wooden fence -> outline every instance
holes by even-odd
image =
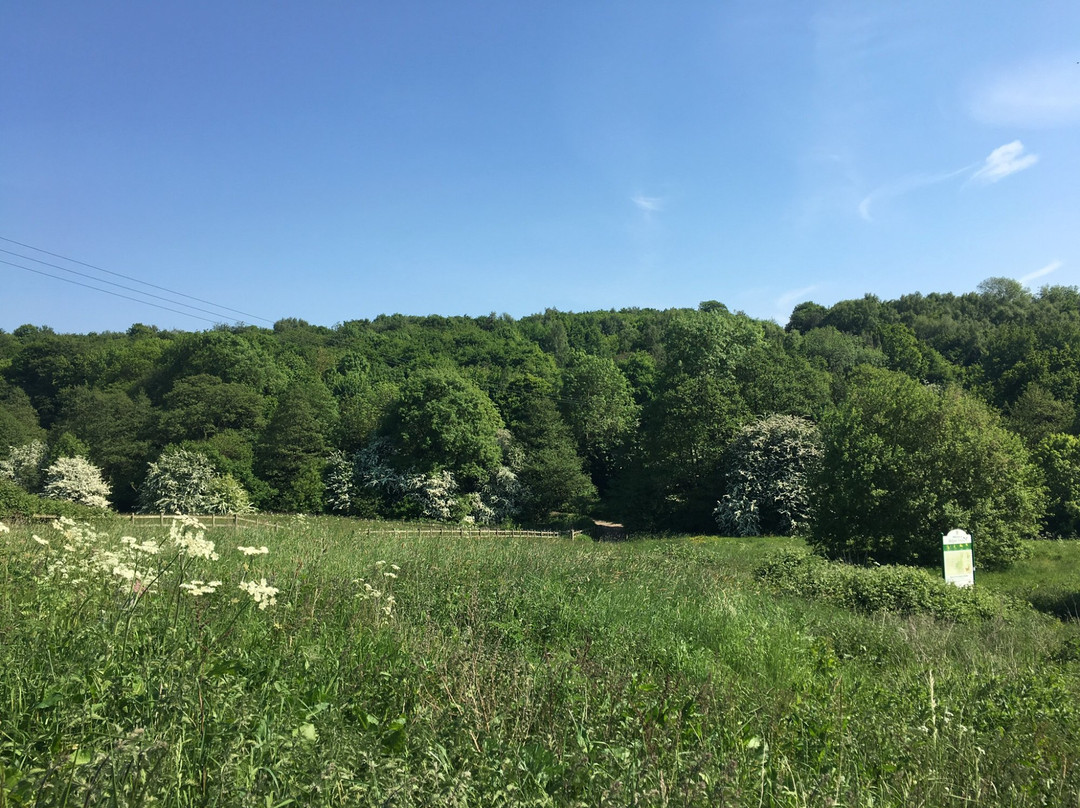
[[[400,523],[394,523],[394,527],[373,524],[367,525],[358,532],[368,536],[413,537],[482,538],[557,538],[569,535],[573,539],[574,531],[554,531],[501,528],[486,528],[470,525],[437,527],[428,525],[407,526]]]
[[[205,525],[211,527],[263,527],[278,528],[283,526],[276,523],[269,518],[259,515],[219,515],[209,514],[207,515],[189,515]],[[172,520],[180,516],[177,514],[117,514],[90,518],[88,519],[107,519],[111,521],[120,520],[136,524],[166,525],[171,524]],[[58,519],[58,515],[42,514],[36,514],[29,518],[35,521],[52,521]],[[78,520],[83,520],[88,518],[80,516]]]
[[[436,525],[425,523],[357,521],[355,533],[368,536],[415,537],[478,538],[546,538],[575,537],[580,531],[535,530],[507,528],[490,528],[474,525]],[[208,527],[254,528],[265,527],[276,529],[288,527],[294,521],[291,516],[258,514],[248,515],[189,515]],[[171,514],[117,514],[98,518],[128,522],[135,524],[167,526],[179,515]],[[35,514],[31,519],[37,521],[51,521],[57,519],[57,515]],[[320,517],[308,517],[314,520]]]
[[[263,527],[278,528],[282,526],[266,517],[258,515],[239,515],[235,514],[223,515],[208,514],[192,516],[203,524],[210,527],[224,526],[237,528],[244,527]],[[171,523],[178,515],[170,514],[124,514],[121,518],[132,523],[147,523],[163,525]]]

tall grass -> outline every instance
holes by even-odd
[[[76,586],[54,565],[63,552],[60,531],[16,527],[0,537],[0,805],[794,805],[1077,805],[1080,683],[1074,628],[1032,611],[962,626],[921,616],[858,614],[821,603],[776,596],[750,574],[761,558],[761,543],[678,541],[601,544],[563,540],[450,540],[373,533],[346,520],[295,520],[279,530],[207,531],[219,560],[180,550],[163,529],[118,525],[97,531],[94,546],[123,547],[121,535],[160,544],[152,580],[101,569]],[[242,581],[279,589],[275,604],[260,608]],[[192,581],[221,582],[212,592],[191,595]],[[267,554],[245,555],[240,547],[268,548]]]

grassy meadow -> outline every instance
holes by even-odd
[[[1036,603],[976,621],[954,622],[924,615],[861,611],[778,593],[754,572],[777,549],[800,549],[789,539],[674,539],[611,543],[564,539],[454,538],[392,534],[347,519],[297,518],[270,529],[135,526],[118,521],[83,525],[13,524],[0,537],[0,806],[154,805],[605,806],[651,805],[842,806],[1080,805],[1080,630],[1067,614],[1080,586],[1080,544],[1046,543],[1010,572],[979,575],[979,587]]]

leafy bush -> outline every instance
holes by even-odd
[[[755,577],[782,593],[826,601],[842,607],[868,612],[888,611],[903,614],[928,614],[941,619],[972,621],[1015,613],[1020,607],[1018,602],[1005,596],[996,596],[978,587],[960,588],[947,583],[927,570],[906,566],[860,567],[840,562],[830,562],[819,557],[796,551],[783,551],[770,557],[755,570]]]
[[[810,505],[807,483],[808,476],[820,464],[822,452],[819,433],[813,423],[803,418],[787,415],[772,415],[742,427],[727,451],[728,474],[725,494],[717,504],[714,514],[719,530],[730,535],[749,536],[763,534],[789,535],[800,529],[809,517]]]
[[[38,440],[19,446],[12,446],[6,458],[0,460],[0,478],[11,480],[28,492],[36,492],[41,484],[42,466],[46,456],[46,444],[42,441]]]
[[[148,473],[139,493],[140,511],[150,513],[196,514],[219,514],[252,513],[254,508],[247,493],[239,482],[230,475],[220,475],[205,455],[185,449],[169,449],[156,462],[150,463]]]
[[[397,517],[434,519],[441,521],[471,521],[486,524],[510,521],[518,516],[524,489],[517,476],[509,467],[500,465],[490,472],[478,491],[462,492],[458,479],[449,469],[438,469],[425,472],[411,468],[401,469],[393,464],[396,454],[388,439],[376,438],[350,458],[341,452],[334,452],[326,463],[325,480],[328,508],[337,513],[366,516],[378,514]]]
[[[110,488],[103,478],[101,470],[83,457],[60,457],[45,470],[44,495],[49,498],[69,501],[95,508],[109,508]]]
[[[929,387],[899,373],[864,367],[853,374],[844,399],[825,419],[822,428],[824,451],[822,464],[812,483],[814,509],[809,532],[809,544],[820,553],[849,560],[930,565],[940,560],[940,536],[957,527],[973,534],[976,566],[983,568],[1002,567],[1024,556],[1023,540],[1037,537],[1044,505],[1044,494],[1038,473],[1019,438],[1004,428],[998,415],[970,395],[958,389]]]
[[[1074,537],[1080,534],[1080,438],[1069,434],[1053,434],[1043,439],[1039,445],[1036,455],[1045,475],[1048,490],[1049,504],[1046,520],[1046,528],[1050,534],[1063,537]]]
[[[25,518],[43,514],[76,518],[89,518],[100,514],[100,510],[65,500],[49,499],[27,492],[9,479],[0,478],[0,517],[10,517],[15,516]]]

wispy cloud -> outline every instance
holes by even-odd
[[[858,206],[859,215],[866,221],[872,221],[871,208],[882,200],[898,197],[924,187],[937,184],[960,176],[967,175],[966,183],[991,184],[1033,165],[1039,160],[1036,154],[1025,154],[1022,142],[1017,140],[993,150],[982,163],[975,163],[952,171],[935,174],[916,174],[879,187],[862,199]]]
[[[983,165],[971,176],[970,181],[986,184],[996,182],[1012,174],[1034,165],[1038,160],[1038,156],[1033,154],[1024,154],[1024,147],[1020,140],[1015,140],[996,149],[987,157]]]
[[[883,200],[893,198],[904,195],[920,188],[940,183],[971,171],[974,166],[967,166],[958,170],[932,175],[921,174],[913,175],[892,183],[881,186],[863,199],[858,206],[860,216],[867,221],[872,221],[871,208],[874,204]]]
[[[1055,260],[1045,266],[1026,275],[1020,278],[1019,282],[1025,285],[1038,278],[1051,274],[1062,266],[1063,262],[1059,260]]]
[[[664,198],[660,197],[650,197],[639,194],[631,197],[631,200],[639,209],[647,213],[657,212],[663,209],[665,202]]]
[[[802,302],[814,291],[819,287],[815,284],[806,287],[786,292],[776,299],[775,303],[777,308],[781,310],[787,310],[793,303]]]
[[[1080,123],[1080,67],[1076,66],[1080,54],[1073,53],[1016,64],[988,78],[973,92],[969,107],[972,116],[981,122],[996,125],[1032,127],[1051,127]]]

